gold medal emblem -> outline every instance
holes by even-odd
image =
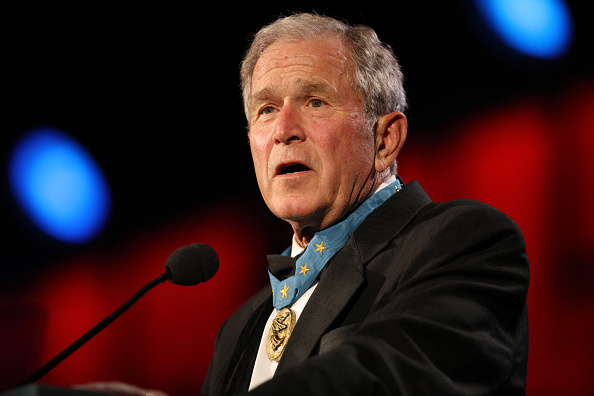
[[[290,308],[283,308],[274,319],[271,326],[268,334],[267,347],[267,355],[270,360],[279,361],[283,353],[296,322],[296,315]]]

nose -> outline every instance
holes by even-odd
[[[305,140],[305,132],[298,111],[289,104],[285,104],[280,111],[276,123],[274,137],[276,144],[293,144]]]

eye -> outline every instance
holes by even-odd
[[[312,101],[311,99],[310,105],[315,108],[318,108],[323,106],[324,102],[322,100],[318,99],[313,99]]]
[[[261,111],[261,113],[267,115],[267,114],[271,114],[273,113],[275,109],[271,106],[266,106],[268,107],[264,107]]]

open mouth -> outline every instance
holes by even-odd
[[[291,165],[282,166],[279,173],[281,175],[291,174],[310,170],[311,169],[302,164],[289,164]]]

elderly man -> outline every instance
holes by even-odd
[[[352,27],[333,19],[305,13],[276,20],[257,34],[243,62],[241,72],[245,110],[249,125],[249,140],[259,187],[269,210],[292,226],[294,233],[292,244],[282,255],[269,255],[271,288],[267,288],[245,303],[220,329],[202,395],[252,394],[276,395],[524,395],[528,347],[526,301],[529,273],[523,237],[512,220],[489,206],[469,200],[434,204],[415,180],[405,185],[396,173],[396,159],[406,137],[405,98],[399,66],[394,56],[369,27]]]
[[[209,395],[237,394],[251,390],[256,394],[311,395],[345,395],[513,395],[525,393],[528,337],[527,333],[526,300],[529,274],[523,239],[517,226],[507,216],[483,204],[467,200],[434,205],[416,181],[405,185],[396,174],[396,159],[406,137],[405,98],[399,66],[392,53],[369,27],[352,27],[333,19],[305,13],[277,20],[257,34],[243,62],[241,72],[245,110],[249,125],[249,140],[259,187],[269,210],[292,226],[294,233],[292,246],[280,256],[269,256],[272,293],[268,287],[243,305],[220,329],[202,394]]]

